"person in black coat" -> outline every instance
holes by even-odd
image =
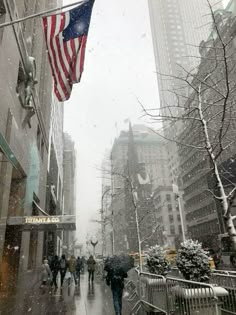
[[[60,268],[61,284],[61,289],[63,286],[63,284],[66,272],[68,268],[68,262],[64,254],[63,254],[60,260]]]
[[[113,302],[116,315],[121,315],[122,309],[122,298],[124,286],[124,278],[127,278],[128,275],[127,274],[124,270],[115,268],[110,268],[106,269],[107,273],[106,280],[107,285],[111,286],[112,293],[113,297]]]
[[[57,282],[57,277],[58,273],[60,270],[60,263],[59,259],[57,255],[55,255],[52,260],[50,266],[50,267],[52,274],[52,279],[51,283],[52,287],[54,284],[56,289],[58,287]]]

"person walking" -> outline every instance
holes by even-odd
[[[45,258],[41,267],[41,288],[45,286],[47,283],[47,282],[51,275],[51,271],[49,266],[47,258],[46,260]]]
[[[94,274],[96,262],[93,257],[92,254],[87,261],[87,266],[89,275],[88,280],[90,283],[90,279],[93,283],[94,279]]]
[[[60,270],[60,261],[58,256],[56,254],[52,259],[50,267],[52,273],[52,277],[51,286],[53,286],[54,285],[56,289],[58,287],[57,282],[57,277],[58,273]]]
[[[67,269],[68,269],[68,263],[64,254],[63,254],[60,260],[60,269],[61,285],[61,289],[63,286],[63,284]]]
[[[107,273],[106,280],[107,285],[110,286],[111,286],[112,295],[113,297],[113,301],[115,312],[116,315],[121,315],[122,309],[122,298],[124,286],[124,278],[126,278],[128,277],[127,273],[123,270],[122,269],[110,268]]]
[[[71,276],[73,276],[75,284],[76,285],[77,285],[76,276],[76,259],[74,255],[72,255],[68,262],[68,268],[71,274]],[[70,286],[70,277],[68,281],[69,283]]]
[[[78,255],[76,262],[76,276],[78,284],[80,283],[80,275],[82,262],[80,257]]]

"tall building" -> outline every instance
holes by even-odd
[[[166,142],[159,136],[150,131],[146,126],[140,125],[134,125],[131,131],[122,131],[119,137],[115,141],[111,153],[112,177],[112,184],[116,189],[111,205],[114,217],[114,242],[115,252],[120,251],[133,251],[137,250],[137,234],[136,230],[134,209],[132,207],[132,200],[128,192],[130,189],[126,183],[124,176],[129,176],[133,182],[138,195],[139,216],[144,219],[141,225],[141,233],[143,238],[151,231],[153,227],[159,226],[150,241],[153,243],[158,243],[162,245],[174,245],[175,239],[180,233],[180,223],[177,211],[176,202],[172,188],[170,175],[168,165],[168,159],[166,147]]]
[[[149,6],[150,18],[156,68],[160,100],[160,105],[162,112],[169,115],[168,106],[172,106],[171,111],[177,115],[180,109],[176,107],[178,101],[183,105],[187,91],[179,90],[183,85],[183,83],[175,78],[188,74],[183,69],[189,71],[193,70],[198,66],[200,59],[199,50],[198,48],[202,40],[206,40],[208,36],[211,25],[211,20],[210,11],[206,0],[149,0],[148,2]],[[170,167],[172,179],[174,183],[178,183],[179,167],[176,144],[172,142],[168,146]],[[172,139],[176,136],[181,128],[181,124],[176,124],[169,127],[169,121],[164,124],[164,131],[167,137]],[[213,10],[222,9],[222,3],[217,0],[211,1]],[[177,99],[176,93],[184,95]]]
[[[57,101],[53,96],[51,104],[51,115],[50,119],[49,140],[48,162],[47,173],[47,184],[46,205],[45,209],[48,209],[48,213],[51,215],[62,215],[63,211],[63,166],[64,168],[63,159],[63,150],[64,146],[63,139],[63,128],[64,108],[64,104]],[[54,229],[45,232],[44,237],[44,256],[50,257],[56,254],[60,254],[62,245],[62,232]]]
[[[162,75],[180,76],[182,72],[180,65],[188,71],[194,69],[199,63],[199,47],[201,40],[207,40],[211,26],[211,18],[209,8],[206,0],[168,0],[164,1],[160,0],[149,0],[149,7],[151,27],[155,59],[156,65],[160,99],[160,104],[162,108],[168,104],[173,104],[174,95],[170,90],[176,85],[176,80],[169,80]],[[222,8],[220,1],[215,0],[211,1],[214,10]]]
[[[160,107],[162,114],[169,116],[171,111],[172,115],[178,116],[181,112],[186,100],[188,93],[188,87],[183,87],[184,83],[176,78],[186,77],[187,73],[196,71],[200,61],[199,47],[202,40],[207,40],[212,24],[210,11],[206,0],[168,0],[164,1],[160,0],[148,0],[149,5],[150,19],[158,83],[160,102]],[[170,141],[167,144],[168,159],[171,182],[179,187],[180,203],[184,218],[185,216],[185,210],[183,198],[183,190],[180,171],[180,160],[177,143]],[[176,139],[182,131],[183,125],[181,121],[173,122],[164,119],[163,125],[165,137],[171,139]],[[213,0],[211,2],[213,11],[222,9],[222,5],[221,1]],[[159,209],[163,211],[159,219],[164,221],[167,213],[160,204]],[[165,189],[160,191],[160,197],[166,195]],[[173,233],[174,229],[173,224],[170,232]],[[181,231],[180,224],[177,228]],[[172,219],[172,213],[168,214]],[[177,214],[178,219],[180,214]]]
[[[62,216],[62,182],[63,178],[62,163],[62,140],[60,139],[62,132],[63,106],[54,111],[57,105],[52,98],[52,77],[49,65],[42,27],[41,18],[34,18],[14,25],[0,29],[0,106],[1,110],[0,123],[0,273],[0,283],[1,289],[13,286],[17,283],[18,276],[29,270],[33,271],[40,266],[44,255],[59,253],[60,244],[57,231],[67,227],[74,230],[75,224],[71,217],[65,222]],[[57,6],[60,1],[53,0],[49,1],[45,0],[5,1],[0,0],[0,23],[18,19]],[[54,242],[48,231],[53,231],[56,236]],[[56,121],[58,127],[54,129]]]
[[[76,215],[76,153],[74,143],[71,138],[69,134],[64,133],[64,140],[63,163],[63,176],[64,198],[64,209],[63,213],[65,216],[70,215]],[[70,254],[74,254],[74,247],[76,239],[75,231],[63,231],[63,249],[64,253]]]
[[[222,182],[227,196],[230,190],[234,187],[236,181],[235,177],[236,173],[235,157],[236,149],[234,140],[235,136],[235,112],[234,108],[235,88],[235,56],[236,46],[234,41],[236,26],[236,19],[234,13],[234,6],[235,2],[231,1],[226,11],[219,12],[215,18],[219,33],[224,42],[228,42],[233,44],[227,45],[225,54],[226,58],[227,68],[223,59],[223,49],[214,50],[217,44],[220,48],[220,41],[218,37],[218,33],[214,30],[210,33],[208,40],[201,43],[201,61],[194,82],[196,89],[200,88],[199,78],[203,78],[210,74],[207,88],[200,95],[204,100],[202,113],[205,121],[208,133],[208,138],[213,148],[219,170],[219,176]],[[216,199],[210,191],[214,193],[215,197],[220,195],[216,185],[216,181],[212,164],[205,149],[201,150],[196,149],[197,146],[205,148],[206,144],[204,135],[202,131],[202,123],[196,121],[191,123],[185,122],[185,128],[180,137],[186,140],[196,147],[194,148],[179,146],[179,154],[181,158],[181,175],[183,185],[187,225],[189,234],[192,238],[197,239],[202,242],[204,246],[217,249],[219,246],[218,239],[218,235],[227,232],[225,228],[221,202]],[[192,107],[199,103],[199,95],[193,91],[186,103],[186,108]],[[223,95],[228,95],[226,100],[218,97],[219,92]],[[217,82],[217,86],[220,90],[215,90],[215,86],[211,82]],[[220,136],[221,127],[224,131],[224,137]],[[235,205],[232,209],[232,214],[235,215]],[[228,118],[227,115],[229,111],[233,113]],[[231,83],[227,88],[227,82]],[[223,119],[224,122],[223,127],[221,122]],[[223,129],[226,124],[227,128]],[[224,109],[224,101],[226,105]]]

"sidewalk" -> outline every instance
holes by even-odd
[[[115,315],[112,300],[111,289],[100,279],[95,279],[94,284],[93,285],[88,283],[88,276],[87,273],[81,275],[81,281],[80,286],[75,286],[73,281],[70,286],[66,282],[63,287],[56,290],[48,287],[40,290],[40,284],[35,276],[28,273],[26,279],[21,279],[21,283],[18,288],[16,294],[7,296],[0,301],[0,315],[24,315],[28,314],[39,315],[54,315],[58,314],[63,315]],[[123,315],[129,315],[129,308],[127,302],[124,300]]]

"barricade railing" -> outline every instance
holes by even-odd
[[[166,282],[168,314],[183,315],[192,315],[196,314],[207,315],[221,315],[221,304],[222,304],[220,295],[225,296],[226,292],[223,288],[221,293],[213,285],[209,284],[186,280],[174,278],[167,277]]]
[[[217,285],[221,287],[222,287],[228,291],[228,296],[224,298],[221,308],[223,312],[223,314],[234,314],[236,315],[236,274],[234,273],[232,274],[224,272],[225,273],[220,273],[215,272],[211,275],[210,282],[214,285],[218,284]]]
[[[236,271],[230,270],[219,270],[217,269],[213,271],[213,273],[222,274],[224,274],[236,276]]]
[[[141,272],[139,274],[139,296],[143,304],[143,307],[150,308],[151,308],[152,305],[153,310],[154,310],[167,314],[167,309],[166,288],[166,279],[164,276],[147,273]]]
[[[219,280],[215,277],[215,283],[209,284],[186,280],[173,277],[165,277],[136,270],[138,273],[138,279],[135,292],[137,300],[131,312],[131,315],[155,314],[178,315],[222,315],[235,314],[232,305],[234,305],[234,291],[231,295],[227,293],[229,286],[224,285],[222,278]],[[236,290],[236,284],[234,287],[233,291]]]

